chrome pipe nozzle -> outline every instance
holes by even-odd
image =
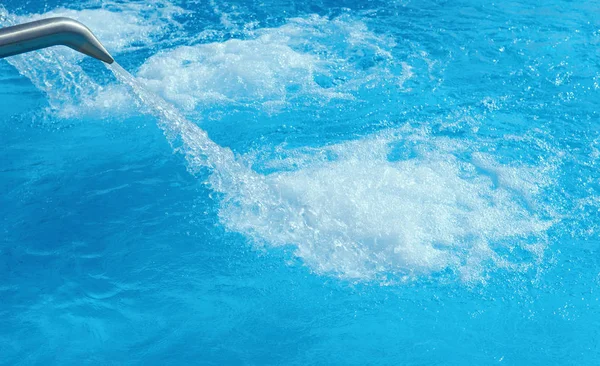
[[[11,56],[44,48],[59,45],[63,45],[90,56],[110,64],[115,61],[108,52],[88,28],[81,23],[72,19],[64,17],[54,17],[3,28],[0,29],[0,58]]]

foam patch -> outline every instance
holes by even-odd
[[[478,144],[426,135],[405,129],[401,131],[388,131],[376,136],[315,150],[313,154],[291,153],[292,157],[278,163],[280,169],[287,165],[289,170],[264,176],[264,185],[247,196],[242,192],[228,192],[220,213],[222,222],[231,230],[240,232],[267,246],[294,246],[296,254],[315,271],[350,279],[404,279],[451,271],[467,282],[485,282],[486,275],[500,268],[517,271],[525,270],[542,258],[545,241],[545,233],[552,224],[545,208],[536,204],[539,191],[551,183],[548,173],[549,167],[501,166],[488,154],[475,152],[470,159],[462,155],[468,151],[477,150]],[[394,160],[389,156],[397,143],[410,148],[410,158]]]
[[[236,103],[270,109],[276,109],[300,97],[324,104],[334,98],[350,99],[354,98],[353,92],[366,84],[386,80],[392,83],[410,77],[410,68],[404,65],[392,70],[396,65],[390,52],[393,42],[370,32],[364,24],[347,16],[331,19],[314,15],[310,17],[289,19],[288,23],[277,28],[270,28],[247,31],[245,39],[232,39],[225,42],[184,46],[152,56],[140,69],[138,75],[147,87],[184,109],[191,110],[215,103]]]

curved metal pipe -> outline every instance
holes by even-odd
[[[63,45],[90,56],[110,64],[115,61],[112,57],[88,28],[81,23],[72,19],[64,17],[55,17],[17,25],[0,29],[0,58],[11,56],[48,47],[59,45]]]

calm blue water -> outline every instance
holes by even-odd
[[[142,99],[100,63],[62,47],[0,60],[0,364],[194,364],[595,365],[600,363],[600,47],[600,2],[389,1],[347,2],[325,1],[134,1],[94,0],[85,2],[4,0],[0,6],[0,26],[19,23],[45,16],[67,15],[86,23],[142,88]]]

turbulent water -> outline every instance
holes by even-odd
[[[410,130],[389,130],[372,137],[327,147],[333,157],[325,161],[318,161],[293,171],[261,175],[251,170],[247,159],[235,157],[231,150],[217,145],[196,125],[187,120],[173,107],[138,83],[126,70],[116,64],[111,67],[118,79],[129,85],[145,107],[159,118],[161,127],[172,141],[181,140],[181,148],[192,171],[206,166],[211,169],[209,183],[212,189],[223,194],[220,218],[227,227],[272,246],[294,245],[298,256],[318,272],[335,274],[350,278],[367,279],[381,275],[432,273],[453,268],[467,281],[480,279],[483,266],[487,261],[498,267],[521,271],[544,256],[545,232],[553,224],[544,208],[536,207],[535,199],[541,186],[549,183],[548,173],[552,171],[552,165],[537,167],[502,167],[488,154],[478,152],[473,144],[462,146],[445,138],[428,138]],[[391,146],[411,142],[418,145],[425,138],[432,151],[414,151],[418,156],[408,159],[390,159]],[[523,263],[523,254],[519,252],[520,263],[513,263],[507,254],[517,248],[532,254]],[[473,150],[473,162],[460,161],[455,154],[465,150]]]
[[[120,316],[135,326],[127,333],[140,349],[157,346],[151,353],[161,359],[173,351],[190,360],[176,345],[194,342],[170,333],[168,352],[163,354],[153,336],[182,325],[188,317],[198,326],[230,329],[203,333],[198,351],[228,346],[223,359],[216,350],[206,363],[348,363],[349,359],[323,356],[320,346],[340,351],[363,343],[374,353],[382,339],[390,353],[382,352],[382,363],[459,361],[466,353],[477,363],[511,362],[576,359],[591,365],[599,353],[590,327],[575,354],[561,351],[551,329],[565,335],[585,321],[592,328],[598,313],[596,248],[598,243],[600,201],[598,95],[600,88],[599,54],[592,48],[600,39],[600,23],[590,17],[595,5],[558,2],[542,6],[519,2],[500,4],[392,1],[358,4],[160,1],[149,4],[143,1],[91,1],[76,6],[57,3],[7,4],[0,8],[0,26],[51,16],[70,16],[87,24],[119,62],[104,68],[69,49],[54,48],[6,59],[0,70],[7,87],[1,96],[7,114],[1,130],[6,138],[3,169],[5,245],[0,249],[7,279],[2,293],[13,294],[20,285],[12,276],[17,258],[41,257],[51,267],[54,254],[92,276],[79,284],[75,272],[58,271],[68,284],[28,301],[11,294],[2,315],[24,305],[30,318],[47,303],[55,305],[32,328],[50,338],[49,345],[30,361],[42,363],[63,339],[54,329],[90,329],[96,364],[110,350],[120,349],[107,340],[124,329],[107,325]],[[251,354],[272,339],[267,330],[252,338],[253,323],[284,323],[280,333],[315,352],[303,354],[287,343],[272,359]],[[65,298],[79,287],[94,304],[119,313],[88,323],[86,313]],[[481,336],[482,345],[469,336],[464,348],[450,332],[440,341],[435,339],[436,327]],[[144,333],[138,325],[157,315],[180,307],[181,312]],[[313,312],[323,312],[318,330],[307,323],[293,324],[294,313],[307,320]],[[120,294],[134,292],[154,304],[147,314],[134,320],[142,300]],[[356,318],[361,311],[374,316],[347,330],[335,320]],[[537,351],[519,358],[529,342],[553,350],[540,359]],[[28,346],[12,343],[4,349],[14,362]],[[62,307],[69,309],[66,325],[55,324],[52,314]],[[243,302],[263,297],[270,300],[255,312]],[[85,345],[53,361],[71,363]],[[157,125],[170,145],[166,149],[155,135]],[[15,328],[25,320],[10,317],[5,329]],[[512,339],[520,331],[528,335],[517,346]],[[190,297],[207,295],[207,303],[197,304]],[[531,326],[524,330],[510,326],[523,321]],[[230,331],[240,343],[225,341]],[[205,310],[211,321],[193,314]],[[101,261],[85,270],[88,259]],[[146,362],[142,350],[133,358]],[[532,341],[541,328],[546,336]],[[40,231],[31,235],[29,221]],[[42,241],[49,231],[54,239]]]

